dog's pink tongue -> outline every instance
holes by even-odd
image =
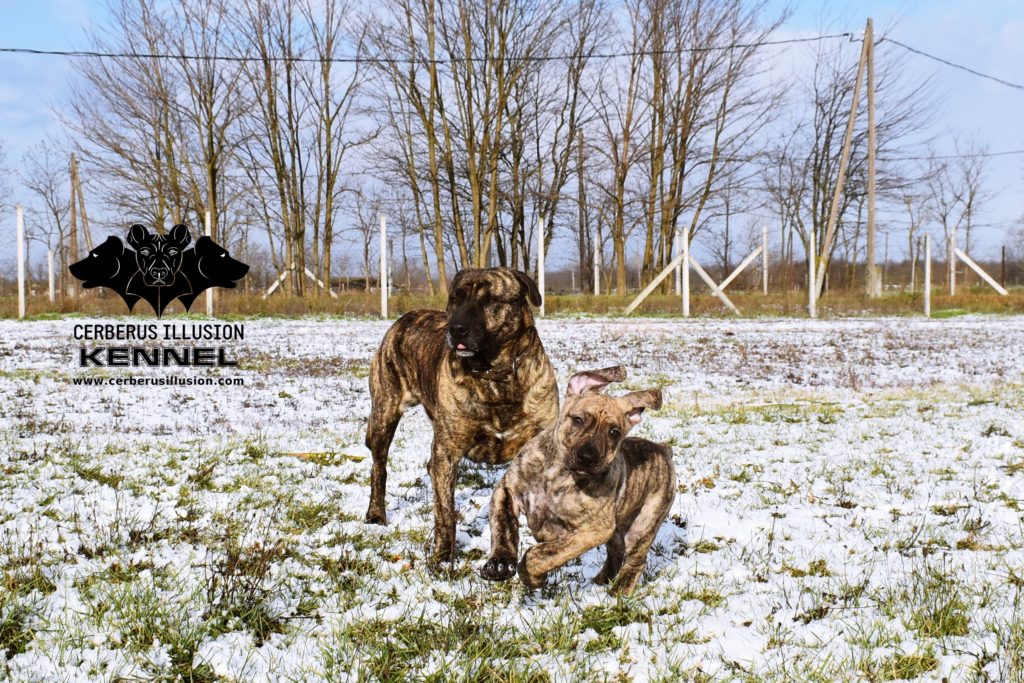
[[[459,350],[463,350],[466,348],[462,343],[458,343],[460,344],[457,344],[457,349]]]

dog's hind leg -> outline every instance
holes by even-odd
[[[650,500],[643,506],[625,534],[624,542],[625,554],[621,569],[616,577],[610,590],[611,594],[628,594],[632,592],[645,568],[648,553],[658,531],[668,512],[671,499],[665,500],[657,497]]]
[[[624,533],[617,529],[615,533],[605,546],[607,554],[606,560],[601,570],[593,579],[594,583],[600,585],[604,585],[612,581],[620,571],[623,563],[625,552],[625,546]]]
[[[398,424],[403,412],[401,387],[392,385],[388,380],[387,371],[381,372],[377,367],[373,367],[371,375],[371,395],[372,407],[368,421],[365,443],[372,455],[372,462],[370,484],[370,500],[366,516],[366,522],[376,524],[387,524],[385,501],[388,453]]]

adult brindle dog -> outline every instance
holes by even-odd
[[[386,525],[385,497],[388,451],[403,411],[421,403],[434,426],[434,436],[428,468],[433,490],[435,522],[432,562],[449,561],[454,558],[456,512],[454,508],[454,491],[457,467],[463,456],[479,463],[502,464],[512,461],[523,445],[554,421],[559,410],[555,375],[536,330],[530,306],[542,303],[536,284],[526,274],[510,268],[462,269],[452,281],[446,311],[418,310],[405,314],[388,330],[372,362],[369,380],[372,406],[367,428],[366,445],[372,451],[371,492],[366,521]]]

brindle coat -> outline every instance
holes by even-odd
[[[531,279],[522,272],[507,268],[461,270],[452,282],[446,311],[416,310],[403,316],[388,330],[371,364],[370,389],[372,403],[365,443],[372,453],[371,492],[366,521],[386,525],[385,498],[388,450],[404,410],[421,403],[435,428],[428,470],[432,484],[435,515],[433,561],[449,561],[454,557],[456,512],[453,505],[457,466],[463,456],[480,463],[503,464],[512,460],[524,444],[555,419],[559,405],[554,371],[546,355],[534,325],[530,304],[540,305],[540,293]]]
[[[574,375],[557,422],[528,443],[509,468],[493,494],[490,507],[491,555],[480,571],[487,580],[506,580],[518,571],[519,578],[532,589],[544,584],[546,574],[597,546],[605,543],[608,557],[594,581],[602,585],[614,581],[611,593],[631,593],[644,569],[650,547],[675,498],[676,479],[669,446],[625,435],[638,423],[644,408],[661,408],[661,391],[655,390],[633,392],[616,399],[597,392],[609,382],[625,380],[625,368],[618,366]],[[518,516],[525,513],[529,527],[539,543],[528,550],[518,562]]]

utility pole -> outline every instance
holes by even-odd
[[[93,247],[84,201],[84,195],[82,191],[76,155],[72,154],[70,165],[72,188],[71,202],[72,208],[77,201],[83,236],[85,240],[85,246],[88,251],[92,251]]]
[[[69,225],[67,259],[65,262],[65,267],[78,261],[77,217],[76,190],[75,183],[76,167],[76,163],[74,155],[72,155],[70,165],[70,192],[71,200],[69,206]],[[67,292],[70,296],[77,297],[77,288],[75,278],[66,278]]]
[[[876,151],[877,143],[875,117],[875,94],[873,20],[868,18],[865,30],[863,51],[866,56],[866,79],[868,126],[868,143],[867,158],[868,162],[867,199],[867,295],[873,298],[881,295],[882,284],[875,258],[876,206]],[[857,91],[854,96],[856,107]]]
[[[816,307],[817,293],[821,288],[827,272],[838,219],[838,211],[841,200],[848,165],[850,148],[857,115],[861,87],[863,80],[869,42],[864,39],[853,90],[851,108],[843,143],[836,183],[833,193],[826,230],[820,245],[821,261],[815,267],[815,279],[810,283],[810,288],[814,290],[814,302]],[[812,249],[815,255],[817,249]]]

